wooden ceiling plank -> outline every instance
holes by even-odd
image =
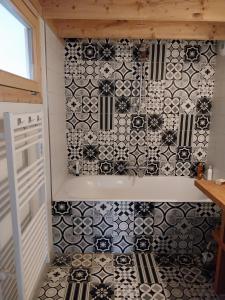
[[[225,40],[225,23],[213,23],[191,22],[161,22],[139,21],[114,21],[92,20],[54,20],[54,25],[56,29],[58,36],[62,38],[110,38],[114,39],[121,38],[128,38],[159,39],[187,39],[210,40]]]
[[[46,19],[85,19],[89,20],[93,19],[118,20],[139,20],[162,21],[194,21],[225,22],[225,0],[84,0],[86,1],[78,0],[41,0],[43,14]]]

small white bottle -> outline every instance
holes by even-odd
[[[207,172],[207,180],[212,180],[213,176],[213,170],[211,165],[209,165]]]
[[[78,159],[75,164],[75,175],[78,176],[80,175],[80,165]]]

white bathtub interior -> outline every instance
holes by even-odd
[[[83,176],[77,177],[69,175],[58,191],[53,197],[54,201],[87,201],[100,200],[105,201],[109,200],[114,201],[134,201],[165,202],[210,202],[210,200],[198,189],[194,186],[194,179],[188,177],[164,176],[156,176],[140,178],[136,176]]]

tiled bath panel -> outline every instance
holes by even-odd
[[[71,202],[52,202],[53,218],[54,258],[43,281],[37,297],[38,300],[68,300],[72,299],[83,300],[175,300],[187,299],[206,300],[214,300],[218,299],[213,290],[213,267],[204,263],[201,257],[211,239],[212,230],[220,224],[220,209],[213,203],[187,203],[160,202],[152,203],[148,202],[110,201],[100,201],[80,202],[75,201]],[[215,249],[212,244],[208,249],[213,252]]]
[[[189,41],[179,40],[143,41],[149,50],[149,56],[142,65],[143,69],[141,100],[140,99],[140,88],[141,64],[138,54],[138,46],[141,40],[130,40],[126,39],[118,40],[66,39],[65,44],[65,84],[67,127],[68,171],[74,175],[76,162],[79,161],[81,175],[124,175],[130,172],[137,174],[137,167],[143,166],[145,175],[161,175],[192,176],[198,162],[206,163],[210,126],[210,121],[214,84],[216,52],[216,43],[211,41]]]
[[[220,210],[214,203],[168,202],[117,202],[110,201],[106,202],[101,201],[79,202],[74,201],[72,202],[53,202],[53,230],[54,252],[59,254],[66,253],[126,253],[153,252],[157,254],[164,254],[168,255],[179,254],[200,254],[205,251],[209,242],[212,241],[212,231],[220,222]],[[210,250],[214,251],[213,245],[210,245]]]

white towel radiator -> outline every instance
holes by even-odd
[[[46,196],[46,186],[44,152],[43,119],[42,111],[35,113],[26,113],[22,114],[6,113],[4,115],[5,138],[6,142],[9,183],[13,229],[13,236],[15,247],[15,252],[16,272],[19,300],[29,300],[33,298],[36,287],[47,261],[49,261],[48,244],[48,232]],[[18,159],[24,161],[21,168],[21,161],[18,168]]]

